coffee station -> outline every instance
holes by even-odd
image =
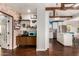
[[[19,24],[20,26],[19,30],[19,34],[20,35],[16,36],[16,44],[17,46],[21,45],[25,46],[23,45],[29,45],[36,46],[36,40],[37,32],[36,28],[37,30],[36,22],[36,18],[32,19],[31,20],[29,19],[23,19],[19,20]]]

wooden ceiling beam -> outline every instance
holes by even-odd
[[[53,16],[55,16],[55,8],[53,11]]]
[[[61,8],[62,10],[65,6],[65,4],[63,3],[61,3]]]
[[[76,3],[70,6],[71,7],[72,7],[76,5]]]
[[[49,16],[49,18],[72,18],[72,16]]]
[[[76,4],[74,3],[62,3],[65,4]]]
[[[77,3],[61,3],[61,6],[59,7],[46,7],[46,10],[50,10],[57,9],[63,9],[61,10],[70,9],[79,10],[79,8],[75,7],[77,8],[72,7]],[[66,4],[74,4],[70,7],[65,7]]]
[[[44,9],[49,10],[61,9],[61,7],[47,7]]]
[[[68,10],[66,9],[73,10],[79,10],[79,8],[69,7],[64,7],[63,9],[60,7],[46,7],[46,11],[52,10],[56,9],[55,10],[57,9],[60,10]]]

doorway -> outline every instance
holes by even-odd
[[[62,24],[63,21],[53,21],[52,24],[52,29],[53,35],[53,39],[57,39],[57,33],[59,32],[58,28],[59,30],[59,25]]]
[[[56,21],[52,22],[53,28],[53,39],[57,39],[57,33],[58,23],[59,22]]]
[[[0,12],[0,48],[7,49],[12,49],[13,45],[12,47],[13,44],[12,43],[13,40],[12,39],[12,17],[8,15],[3,12]]]

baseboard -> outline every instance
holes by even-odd
[[[63,46],[65,46],[63,44],[58,41],[56,42],[58,43]]]
[[[61,43],[58,41],[56,42],[58,43],[64,47],[73,47],[71,46],[66,46]]]
[[[17,45],[12,48],[14,49],[18,48],[17,47]]]
[[[36,49],[36,51],[44,51],[48,50],[48,48],[46,49]]]
[[[54,38],[50,38],[48,39],[52,39]]]

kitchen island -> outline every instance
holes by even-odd
[[[66,33],[57,33],[57,41],[63,45],[66,46],[73,46],[73,36],[74,34],[70,32]]]

